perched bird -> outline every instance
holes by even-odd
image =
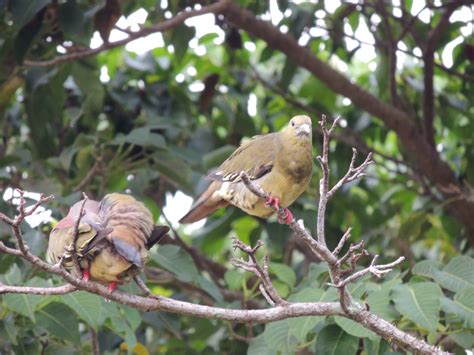
[[[285,208],[285,216],[279,216],[279,223],[288,223],[292,221],[293,217],[287,208],[304,192],[310,182],[312,171],[312,122],[308,116],[300,115],[292,118],[287,126],[283,131],[257,136],[243,144],[207,178],[214,180],[207,189],[195,202],[188,213],[180,219],[180,223],[192,223],[206,217],[219,208],[231,204],[254,216],[267,217],[274,213],[272,206]],[[247,173],[249,177],[272,196],[267,201],[263,201],[246,187],[240,177],[242,171]]]
[[[112,292],[118,284],[126,283],[141,272],[148,257],[148,250],[170,231],[167,226],[155,226],[150,212],[145,206],[130,195],[113,193],[105,196],[102,201],[86,200],[84,206],[84,214],[80,221],[76,243],[76,253],[84,279],[109,284],[109,291]],[[75,225],[80,213],[83,201],[80,201],[73,205],[67,216],[60,221],[51,232],[48,246],[47,257],[50,262],[57,263],[62,259],[64,266],[69,269],[73,266],[71,246],[74,240]]]

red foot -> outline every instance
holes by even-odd
[[[115,290],[117,286],[117,282],[110,282],[108,286],[108,292],[111,293]]]
[[[295,219],[289,209],[285,208],[283,209],[283,213],[279,213],[278,216],[278,222],[282,224],[289,224]]]
[[[86,282],[88,282],[90,279],[90,273],[88,269],[86,269],[82,271],[82,279]]]
[[[277,197],[273,197],[270,195],[265,201],[265,205],[268,207],[274,207],[275,209],[279,209],[279,199]]]

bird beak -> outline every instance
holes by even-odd
[[[309,135],[311,131],[311,128],[309,124],[303,124],[299,126],[297,130],[298,130],[297,136],[304,135]]]

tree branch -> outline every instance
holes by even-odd
[[[67,54],[48,60],[41,61],[29,60],[24,60],[24,65],[29,66],[36,66],[45,67],[57,65],[57,64],[80,59],[92,56],[104,51],[124,45],[136,39],[147,36],[153,33],[166,31],[177,27],[183,23],[186,19],[197,16],[209,13],[220,13],[228,6],[229,2],[228,0],[222,0],[210,5],[205,6],[198,10],[183,11],[174,17],[152,26],[143,28],[135,32],[130,32],[128,37],[115,42],[107,42],[95,49],[87,49]]]
[[[434,147],[435,145],[434,116],[434,108],[435,104],[434,93],[434,54],[438,43],[443,32],[449,24],[449,18],[457,7],[457,3],[456,1],[447,6],[439,22],[430,32],[423,51],[424,69],[424,89],[423,112],[423,124],[425,137],[429,144]]]

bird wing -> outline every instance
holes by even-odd
[[[71,256],[69,251],[65,249],[70,246],[74,239],[74,227],[67,228],[54,228],[50,235],[47,254],[48,260],[53,263],[57,263],[64,254],[65,260],[65,265],[67,265]],[[78,230],[78,235],[76,243],[76,252],[79,257],[83,257],[92,251],[104,239],[103,234],[94,229],[90,224],[84,223],[80,223]]]
[[[276,153],[275,148],[275,140],[278,139],[277,133],[271,133],[269,134],[257,136],[241,145],[231,156],[222,163],[216,171],[208,175],[208,178],[212,180],[237,182],[240,181],[240,173],[243,171],[247,173],[251,179],[257,179],[269,173],[273,167]]]

